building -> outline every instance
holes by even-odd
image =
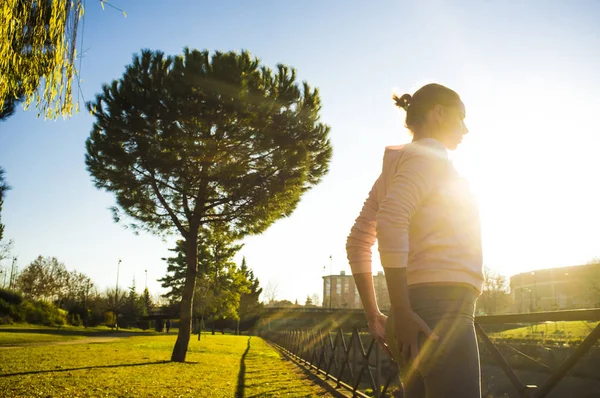
[[[600,263],[587,265],[545,269],[521,273],[510,277],[510,290],[512,305],[511,312],[528,312],[564,309],[591,308],[600,306]]]
[[[341,308],[358,309],[362,308],[359,294],[352,275],[348,275],[342,270],[339,275],[329,275],[323,277],[323,307],[328,308]],[[387,310],[391,307],[385,277],[382,271],[373,276],[373,282],[376,296],[380,310]]]

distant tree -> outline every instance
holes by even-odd
[[[137,326],[139,318],[143,315],[144,309],[143,302],[141,296],[137,293],[136,289],[135,278],[134,278],[131,285],[125,295],[124,302],[121,311],[122,316],[119,322],[121,327],[129,328],[132,327]]]
[[[278,290],[279,288],[278,283],[277,283],[273,281],[269,281],[266,286],[264,292],[265,296],[264,297],[265,302],[269,304],[275,302],[278,294]]]
[[[11,256],[14,243],[14,241],[13,240],[10,240],[6,241],[0,241],[0,261],[7,259]]]
[[[312,304],[315,306],[319,306],[320,304],[320,299],[318,294],[316,293],[315,293],[309,297],[311,297]]]
[[[10,188],[6,183],[4,173],[5,175],[5,171],[0,167],[0,220],[1,222],[1,214],[4,198],[6,193]],[[0,243],[2,241],[4,229],[4,225],[0,222]]]
[[[115,326],[118,331],[119,327],[119,316],[123,314],[127,301],[127,291],[117,288],[109,288],[105,291],[104,298],[105,296],[107,310],[112,314],[113,323],[108,326],[112,326],[111,327]]]
[[[188,261],[181,298],[180,328],[171,359],[180,362],[185,360],[190,335],[192,307],[198,270],[198,239],[201,228],[209,224],[226,223],[235,231],[237,237],[260,233],[275,221],[292,213],[304,193],[320,181],[327,171],[331,153],[329,127],[319,122],[320,100],[318,92],[306,83],[297,85],[295,70],[280,64],[275,73],[247,53],[197,51],[186,49],[182,55],[174,57],[146,50],[135,56],[122,78],[102,87],[104,91],[86,106],[97,119],[87,143],[86,163],[97,187],[115,193],[118,207],[112,209],[116,221],[124,213],[137,222],[133,227],[160,233],[176,230],[183,239]]]
[[[70,315],[77,315],[87,327],[88,316],[89,318],[87,303],[90,294],[95,288],[94,284],[88,276],[75,270],[66,273],[61,280],[62,285],[59,291],[58,304],[63,308],[68,311]]]
[[[241,249],[242,245],[235,243],[236,239],[235,235],[232,231],[228,229],[226,224],[208,224],[199,229],[198,246],[198,252],[197,256],[198,262],[198,279],[208,279],[207,286],[210,286],[216,273],[221,272],[233,263],[233,258],[237,252]],[[159,279],[163,288],[170,289],[163,295],[170,300],[179,302],[182,298],[188,264],[185,240],[178,240],[174,248],[168,250],[174,253],[174,256],[163,259],[167,262],[167,273],[164,277]]]
[[[154,303],[150,295],[148,288],[146,287],[143,292],[142,295],[141,299],[144,311],[144,315],[149,315],[151,311],[154,307]]]
[[[295,304],[288,300],[281,300],[279,301],[274,301],[264,305],[266,306],[264,307],[275,308],[286,308],[293,307],[296,305]]]
[[[2,106],[0,119],[5,118],[14,111],[15,103],[24,99],[26,106],[34,102],[39,113],[51,118],[71,115],[73,109],[72,92],[72,83],[75,72],[77,28],[79,20],[84,11],[81,0],[63,1],[42,0],[38,1],[14,0],[3,0],[0,4],[0,14],[3,20],[12,22],[0,24],[0,99]]]
[[[478,307],[486,314],[492,314],[497,313],[499,308],[503,307],[507,303],[508,297],[508,285],[506,276],[499,273],[486,266],[484,268],[484,277],[483,290],[478,302]]]
[[[233,261],[233,257],[243,246],[235,243],[235,235],[229,230],[225,224],[212,224],[201,228],[198,251],[199,269],[196,284],[193,314],[205,320],[209,319],[238,319],[241,296],[248,291],[251,284],[247,277],[251,271],[246,268],[238,269]],[[184,241],[178,241],[176,247],[170,250],[175,252],[175,256],[167,258],[167,275],[158,280],[162,282],[162,287],[171,289],[164,295],[174,301],[180,301],[187,267],[187,258]]]
[[[37,300],[54,301],[59,301],[65,297],[65,290],[67,286],[67,277],[68,273],[63,263],[59,262],[55,257],[46,257],[38,256],[35,260],[26,267],[20,274],[17,280],[17,286],[26,298]]]
[[[240,294],[240,302],[238,312],[238,334],[240,328],[239,323],[243,324],[244,329],[250,326],[258,317],[262,309],[263,305],[259,300],[260,295],[262,291],[259,280],[254,275],[253,271],[248,267],[245,256],[243,257],[240,269],[243,281],[248,290]]]
[[[588,267],[588,271],[585,280],[585,286],[582,286],[588,294],[588,298],[594,307],[600,307],[600,257],[596,257],[587,262]]]
[[[312,299],[310,296],[307,296],[306,300],[304,305],[308,307],[310,307],[314,306]]]

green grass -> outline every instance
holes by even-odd
[[[66,345],[42,345],[0,349],[0,395],[14,397],[233,397],[239,392],[245,397],[287,396],[292,397],[331,396],[327,391],[311,383],[307,376],[293,364],[281,359],[280,354],[258,337],[223,335],[204,335],[199,343],[194,335],[191,340],[186,363],[168,363],[176,336],[145,335],[125,338],[106,343]]]
[[[583,339],[588,336],[593,329],[600,323],[598,322],[574,321],[568,322],[550,322],[537,324],[508,330],[498,333],[492,333],[491,336],[505,338],[522,339],[529,338],[542,339],[542,332],[545,339],[557,340],[576,339]]]

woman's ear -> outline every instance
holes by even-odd
[[[438,104],[437,103],[432,110],[432,112],[436,121],[440,123],[444,121],[446,114],[446,110],[444,106]]]
[[[438,104],[433,107],[429,113],[429,116],[432,123],[433,121],[433,125],[440,127],[444,125],[446,121],[445,122],[446,116],[446,110],[443,106]]]

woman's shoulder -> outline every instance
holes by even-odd
[[[441,142],[434,139],[427,138],[408,143],[403,145],[387,146],[384,153],[384,163],[386,159],[398,159],[403,158],[407,159],[414,156],[419,157],[428,157],[448,159],[447,151]]]

